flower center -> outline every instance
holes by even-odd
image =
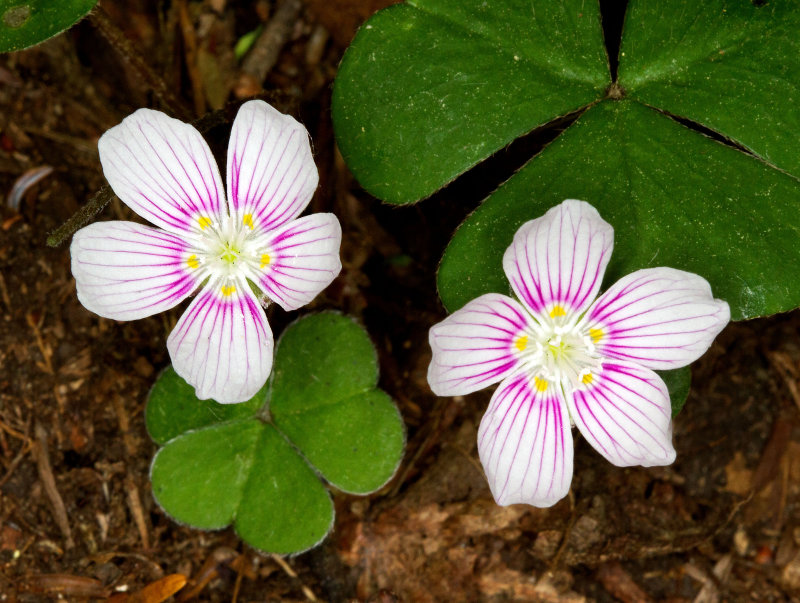
[[[254,235],[252,217],[248,214],[242,221],[227,216],[220,222],[205,216],[198,218],[199,233],[196,230],[194,252],[186,260],[186,265],[193,270],[202,270],[204,274],[201,278],[211,277],[217,282],[223,296],[230,296],[235,290],[235,282],[243,283],[242,278],[257,282],[260,273],[270,262],[269,255],[258,249],[257,237]]]
[[[235,247],[229,242],[223,242],[223,247],[219,259],[223,262],[230,264],[234,264],[238,258],[241,253],[239,249]]]
[[[560,320],[552,320],[528,329],[513,342],[514,347],[525,364],[527,370],[534,375],[535,384],[538,391],[543,392],[551,385],[559,384],[567,391],[586,387],[593,382],[595,373],[599,371],[601,366],[601,357],[594,346],[598,335],[576,324],[565,323]]]

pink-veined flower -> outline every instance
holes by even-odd
[[[714,299],[708,282],[698,275],[666,267],[643,269],[626,276],[597,297],[613,245],[613,228],[585,201],[567,200],[541,217],[521,225],[503,259],[503,268],[516,298],[490,293],[473,300],[429,331],[433,355],[428,374],[429,385],[437,395],[463,395],[499,382],[479,428],[478,452],[496,502],[501,505],[525,503],[540,507],[551,506],[568,494],[573,470],[572,424],[598,452],[616,466],[653,466],[670,464],[675,459],[672,437],[670,397],[663,381],[654,371],[685,367],[704,353],[730,319],[729,306],[723,301]]]
[[[297,218],[309,203],[318,182],[307,131],[301,124],[262,101],[250,101],[242,105],[233,124],[227,155],[227,201],[217,165],[206,142],[195,128],[155,110],[140,109],[106,132],[99,140],[98,149],[105,176],[117,196],[137,214],[158,228],[125,221],[96,222],[76,232],[70,249],[79,300],[88,309],[104,317],[120,320],[139,319],[171,308],[198,292],[166,341],[175,371],[196,389],[197,397],[227,403],[247,401],[263,386],[272,368],[274,339],[261,304],[271,299],[288,312],[307,304],[337,276],[341,268],[339,256],[342,229],[334,214],[324,213]]]

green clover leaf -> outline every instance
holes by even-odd
[[[568,197],[588,200],[615,229],[615,249],[605,277],[607,284],[637,269],[664,265],[697,273],[709,280],[715,295],[729,302],[734,321],[790,310],[800,305],[800,249],[796,216],[800,201],[800,65],[800,11],[788,0],[756,2],[666,0],[662,2],[629,1],[623,30],[617,81],[612,81],[603,43],[597,2],[530,0],[414,0],[378,13],[362,28],[345,56],[335,85],[333,113],[339,145],[353,172],[368,191],[390,202],[405,203],[426,197],[523,133],[578,110],[581,117],[494,193],[456,231],[443,257],[438,276],[439,295],[451,312],[479,294],[510,290],[499,263],[517,228]]]
[[[331,529],[334,513],[330,496],[317,474],[341,491],[364,494],[377,490],[393,476],[402,456],[404,440],[403,423],[391,398],[377,388],[378,370],[376,354],[367,334],[351,319],[329,311],[299,319],[285,330],[277,345],[274,371],[270,382],[251,400],[234,406],[198,400],[190,386],[168,368],[156,382],[148,400],[146,419],[149,434],[162,446],[154,458],[151,473],[154,498],[176,520],[204,529],[219,529],[232,523],[245,542],[260,550],[282,554],[301,552],[319,543]]]

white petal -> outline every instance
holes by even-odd
[[[589,443],[614,465],[621,466],[641,465],[646,466],[668,465],[675,460],[675,451],[672,444],[671,406],[668,391],[662,379],[651,370],[623,361],[603,363],[602,370],[591,374],[591,382],[566,397],[573,421]]]
[[[228,150],[227,178],[229,197],[230,212],[237,220],[262,231],[271,230],[296,218],[307,206],[318,184],[318,173],[313,160],[308,133],[304,126],[290,116],[281,113],[263,101],[253,100],[242,105],[233,124]]]
[[[524,348],[528,340],[521,341],[525,328],[532,323],[532,319],[518,302],[506,296],[498,294],[486,294],[470,302],[430,329],[429,340],[433,353],[428,372],[428,382],[433,392],[441,396],[450,396],[467,394],[496,383],[503,379],[519,365],[519,351],[514,345],[519,344]]]
[[[518,503],[525,503],[538,507],[548,507],[562,499],[569,491],[573,468],[573,447],[569,416],[560,391],[551,386],[542,392],[530,379],[528,373],[514,374],[502,382],[494,394],[489,407],[481,422],[478,437],[479,454],[496,502],[502,506]]]
[[[191,229],[196,231],[210,223],[219,223],[225,210],[223,189],[218,167],[208,146],[200,134],[194,127],[154,110],[140,109],[103,134],[98,143],[98,150],[104,173],[110,185],[119,198],[139,215],[154,224],[177,234],[182,234]]]
[[[708,282],[698,275],[670,268],[661,267],[639,270],[621,279],[599,298],[588,312],[585,321],[601,354],[623,360],[629,360],[655,370],[675,369],[687,365],[703,354],[731,318],[727,302],[714,299]]]
[[[271,370],[273,359],[273,337],[263,310],[244,280],[223,293],[220,287],[208,284],[191,303],[168,338],[167,346],[175,371],[196,389],[196,395],[201,399],[211,398],[221,403],[233,403],[247,401],[265,384]]]
[[[287,311],[294,310],[307,304],[332,282],[341,270],[339,251],[342,235],[340,223],[334,214],[319,213],[300,218],[267,233],[261,239],[260,245],[261,266],[253,278],[268,296]]]
[[[190,295],[199,283],[190,265],[191,252],[181,239],[165,231],[130,222],[112,221],[94,223],[80,230],[74,235],[70,249],[73,274],[76,280],[78,298],[85,307],[101,316],[118,320],[130,320],[145,317],[171,308]]]
[[[588,308],[599,290],[613,246],[613,228],[602,219],[594,207],[584,201],[566,200],[539,218],[523,224],[515,234],[512,244],[504,254],[503,268],[517,297],[534,313],[554,316],[579,314]]]

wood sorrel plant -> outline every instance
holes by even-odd
[[[198,397],[225,403],[242,402],[252,397],[265,383],[272,367],[273,337],[260,303],[274,301],[287,311],[306,305],[340,273],[341,226],[334,214],[318,214],[297,218],[310,201],[319,179],[305,128],[291,117],[281,114],[262,100],[244,103],[233,124],[228,152],[227,201],[216,163],[206,142],[195,128],[155,110],[140,109],[104,134],[97,145],[105,176],[117,195],[135,212],[160,228],[156,229],[131,222],[117,221],[95,223],[76,232],[71,245],[72,267],[80,303],[100,316],[120,320],[137,319],[171,308],[199,290],[166,343],[176,372],[196,388]]]
[[[546,368],[555,361],[536,348],[537,364],[525,365],[523,343],[473,332],[476,350],[440,343],[465,313],[478,312],[470,301],[513,290],[523,303],[527,303],[503,258],[519,227],[566,199],[588,199],[616,232],[616,250],[605,271],[605,286],[639,270],[666,265],[677,274],[692,273],[729,304],[732,319],[740,320],[793,309],[800,304],[800,251],[796,215],[800,202],[800,13],[790,1],[755,2],[667,0],[629,0],[620,41],[604,40],[600,3],[586,0],[410,0],[379,12],[362,27],[344,57],[334,87],[332,113],[340,151],[360,183],[375,196],[394,203],[410,203],[428,196],[524,134],[550,129],[553,140],[487,198],[451,237],[437,275],[439,295],[454,317],[432,331],[431,387],[440,394],[461,393],[502,380],[481,430],[481,456],[497,500],[549,504],[565,494],[569,481],[567,426],[571,420],[613,462],[663,463],[669,455],[641,455],[630,433],[622,429],[624,455],[604,449],[597,429],[588,427],[576,397],[582,382],[561,384],[562,398],[542,396],[533,373],[522,379],[520,366]],[[662,377],[667,384],[675,413],[688,393],[689,368],[663,372],[661,378],[649,371],[689,364],[696,356],[677,364],[645,363],[653,393],[640,403],[657,406],[663,445],[669,420]],[[504,361],[484,366],[486,374],[462,389],[448,387],[443,375],[464,376],[471,370],[448,357],[457,349],[465,356],[478,352],[503,354]],[[547,463],[554,471],[530,473],[500,440],[525,451],[531,464]],[[523,413],[550,426],[538,435],[503,417]],[[543,345],[537,326],[524,342]],[[576,326],[584,317],[585,307],[573,313]],[[532,251],[531,263],[545,262]]]
[[[232,523],[243,539],[260,550],[284,554],[300,552],[318,544],[330,530],[334,515],[332,501],[317,474],[344,492],[366,494],[382,486],[396,471],[404,446],[403,424],[393,400],[376,387],[378,376],[376,353],[366,333],[350,319],[330,312],[302,318],[286,329],[277,347],[273,372],[273,336],[262,307],[273,301],[288,311],[308,303],[340,273],[341,226],[331,213],[300,217],[316,189],[318,177],[305,127],[260,100],[242,105],[232,127],[227,166],[227,200],[212,152],[196,128],[156,111],[142,108],[103,135],[98,143],[103,172],[117,195],[135,212],[160,228],[122,221],[96,222],[76,232],[70,250],[79,301],[99,315],[118,320],[142,318],[173,307],[197,292],[166,342],[173,366],[162,374],[152,390],[147,407],[147,430],[162,448],[153,460],[151,477],[155,499],[173,518],[200,528],[222,528]]]
[[[484,202],[454,235],[438,269],[438,288],[444,304],[451,312],[483,293],[508,291],[508,282],[498,267],[517,227],[567,198],[588,199],[616,231],[616,251],[606,274],[610,282],[640,268],[662,265],[698,273],[708,280],[717,296],[727,300],[736,321],[793,309],[800,304],[800,256],[796,217],[800,199],[800,14],[794,1],[629,1],[618,55],[607,56],[598,2],[582,0],[413,0],[381,11],[362,27],[344,57],[334,88],[333,116],[338,143],[349,166],[366,190],[392,203],[407,203],[426,197],[516,138],[570,114],[579,117]]]
[[[146,411],[147,428],[152,438],[162,446],[152,462],[151,476],[155,500],[175,519],[199,528],[216,529],[232,524],[242,539],[259,550],[282,554],[296,553],[315,546],[331,529],[334,517],[332,501],[320,477],[341,491],[363,495],[378,489],[392,477],[401,459],[404,446],[403,422],[394,403],[386,393],[377,388],[378,370],[376,353],[365,331],[349,318],[329,311],[299,319],[285,330],[277,344],[274,370],[268,384],[249,401],[233,406],[198,400],[192,389],[170,369],[161,375],[151,392]]]

